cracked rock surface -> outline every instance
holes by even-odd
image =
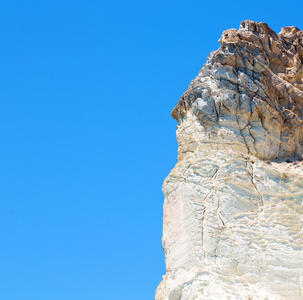
[[[224,32],[220,40],[221,47],[209,55],[206,63],[173,110],[172,115],[178,122],[177,137],[179,145],[178,162],[165,181],[163,187],[165,198],[164,208],[163,247],[165,252],[167,272],[156,292],[156,300],[187,300],[202,299],[261,300],[303,299],[303,157],[303,32],[295,27],[285,27],[278,35],[265,24],[248,20],[242,22],[239,30],[231,29]]]

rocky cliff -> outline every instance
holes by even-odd
[[[225,31],[220,39],[221,47],[209,55],[206,63],[179,101],[171,115],[178,121],[177,137],[179,145],[178,163],[164,182],[163,189],[165,196],[164,211],[163,244],[166,260],[167,272],[156,292],[156,300],[229,299],[269,299],[303,299],[303,158],[303,32],[295,27],[285,27],[278,35],[266,24],[247,20],[242,22],[239,30],[233,29]]]

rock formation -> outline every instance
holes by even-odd
[[[164,182],[163,189],[165,197],[164,210],[163,247],[165,252],[167,272],[156,292],[156,300],[232,299],[303,300],[303,160],[303,32],[295,27],[285,27],[278,35],[266,24],[248,20],[242,22],[239,30],[231,29],[224,32],[220,40],[221,47],[209,55],[206,63],[173,110],[172,115],[178,122],[177,136],[179,147],[178,163]]]

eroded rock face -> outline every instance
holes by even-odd
[[[285,27],[278,35],[265,24],[247,20],[242,22],[239,30],[232,29],[224,32],[220,40],[221,48],[209,55],[207,62],[181,98],[171,115],[178,121],[177,137],[179,145],[178,163],[164,182],[163,189],[165,195],[164,212],[163,245],[166,257],[167,272],[157,290],[156,300],[229,299],[303,299],[303,164],[302,160],[303,132],[303,32],[295,27]]]

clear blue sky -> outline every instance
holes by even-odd
[[[1,94],[0,125],[1,130],[0,227],[0,300],[153,300],[155,290],[165,272],[164,254],[161,246],[163,197],[161,189],[163,181],[177,161],[177,145],[175,137],[176,123],[170,116],[170,112],[204,63],[209,52],[217,49],[222,31],[231,28],[238,28],[242,20],[249,19],[266,22],[279,33],[281,26],[295,25],[303,30],[302,1],[264,1],[177,1],[155,0],[151,1],[49,0],[0,0],[0,90]]]

